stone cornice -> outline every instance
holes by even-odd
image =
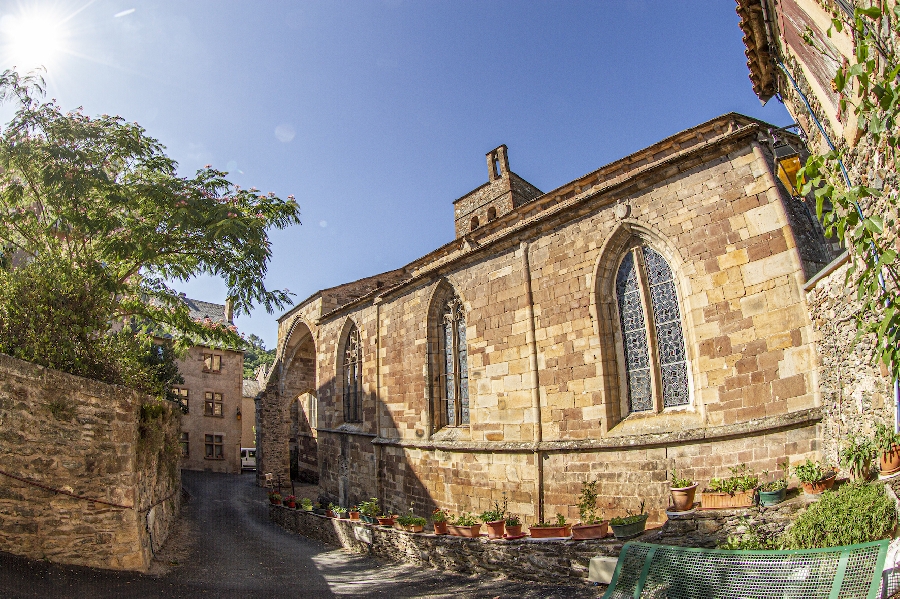
[[[574,440],[570,441],[516,442],[442,441],[374,438],[372,443],[376,445],[393,446],[413,449],[463,452],[518,453],[548,452],[552,453],[565,452],[613,451],[625,449],[641,449],[725,440],[735,438],[760,435],[808,426],[819,422],[822,418],[821,408],[811,408],[781,415],[765,417],[735,424],[664,433],[622,436],[611,436],[599,439]],[[325,431],[341,434],[355,434],[342,431]]]

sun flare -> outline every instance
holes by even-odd
[[[0,21],[0,34],[2,41],[4,60],[7,64],[16,66],[23,71],[41,66],[48,67],[59,54],[63,46],[64,30],[61,18],[50,13],[33,12],[16,15],[4,15]]]

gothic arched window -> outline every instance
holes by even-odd
[[[361,390],[362,384],[361,368],[362,370],[361,348],[359,330],[355,325],[351,324],[346,338],[343,356],[342,378],[343,390],[344,422],[362,422]]]
[[[670,267],[659,253],[649,247],[643,246],[630,249],[620,264],[616,279],[616,291],[624,349],[629,412],[658,411],[664,408],[685,405],[690,402],[685,347],[680,313],[673,274]],[[652,313],[650,318],[645,317],[647,308]]]
[[[438,349],[437,356],[438,382],[437,405],[435,411],[435,429],[445,426],[457,426],[469,424],[469,394],[467,364],[466,326],[464,309],[461,301],[456,295],[443,303],[438,316],[437,329]]]

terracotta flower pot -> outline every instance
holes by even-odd
[[[351,520],[360,520],[360,512],[356,511],[349,511],[349,516]]]
[[[506,532],[505,537],[518,537],[523,536],[522,529],[522,524],[518,525],[510,526],[508,524],[506,527]]]
[[[424,531],[424,526],[416,524],[410,525],[400,525],[399,523],[395,523],[394,526],[397,530],[400,530],[412,533],[419,533]]]
[[[747,491],[736,492],[732,495],[727,493],[711,492],[704,491],[701,495],[701,504],[703,509],[715,509],[751,507],[754,503],[755,489],[751,489]]]
[[[890,475],[900,471],[900,446],[896,445],[893,445],[891,451],[886,453],[882,453],[880,460],[880,475]]]
[[[284,503],[285,506],[291,509],[296,509],[296,502],[292,501]]]
[[[442,521],[440,522],[433,522],[434,530],[435,534],[448,534],[448,526],[446,521]]]
[[[391,516],[386,518],[380,517],[377,518],[378,524],[384,526],[393,526],[394,522],[394,518],[395,517]]]
[[[487,529],[489,539],[499,539],[503,537],[504,531],[505,521],[501,519],[496,521],[486,522],[485,525]]]
[[[269,499],[271,504],[276,505],[278,505],[282,502],[280,501],[282,500],[271,497]]]
[[[572,538],[577,540],[596,539],[605,537],[608,533],[608,521],[604,521],[598,524],[576,525],[571,527]]]
[[[804,482],[802,484],[805,494],[820,494],[832,488],[836,479],[837,471],[833,471],[818,481],[810,483]]]
[[[562,526],[540,527],[535,526],[529,528],[529,533],[532,538],[558,538],[571,536],[570,525]]]
[[[670,490],[673,506],[673,510],[679,512],[687,511],[693,508],[696,490],[699,484],[695,483],[693,485],[681,488],[671,488]]]
[[[326,516],[330,518],[334,518],[336,517],[334,512],[331,510],[326,510]]]
[[[467,537],[471,538],[480,536],[481,523],[471,526],[448,525],[447,527],[449,533],[454,536]]]

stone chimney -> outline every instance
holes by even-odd
[[[225,319],[229,324],[233,324],[233,300],[230,298],[226,298],[224,310],[225,314]]]

